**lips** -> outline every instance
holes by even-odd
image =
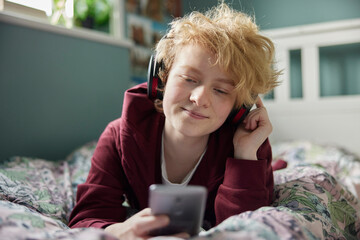
[[[196,111],[190,110],[183,108],[184,111],[191,117],[195,119],[199,119],[199,120],[203,119],[207,119],[208,117]]]

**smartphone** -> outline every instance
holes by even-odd
[[[197,235],[200,231],[203,220],[207,195],[207,191],[205,187],[192,185],[184,186],[165,185],[156,184],[149,186],[149,207],[151,208],[152,214],[157,215],[165,214],[169,216],[170,220],[169,225],[163,228],[157,229],[151,232],[151,235],[155,236],[166,235],[171,235],[182,232],[186,232],[191,236]]]

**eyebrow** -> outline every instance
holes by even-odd
[[[230,84],[228,85],[234,86],[234,81],[230,79],[226,78],[216,78],[216,81],[222,82],[226,84]],[[182,68],[189,69],[191,71],[195,72],[195,74],[200,75],[202,75],[202,72],[199,70],[191,66],[187,65],[183,65],[183,66],[180,67]]]

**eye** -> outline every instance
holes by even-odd
[[[191,83],[197,83],[197,81],[189,78],[185,78],[185,81]]]
[[[214,91],[220,94],[224,94],[224,95],[228,94],[228,92],[218,88],[215,88]]]

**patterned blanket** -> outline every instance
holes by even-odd
[[[360,239],[360,161],[357,156],[335,146],[325,146],[303,141],[285,142],[273,144],[274,162],[280,159],[288,162],[287,168],[274,172],[275,186],[275,196],[272,206],[259,208],[255,211],[249,211],[229,218],[219,225],[193,238],[197,240],[218,239]],[[13,157],[4,161],[0,162],[0,239],[90,239],[115,239],[100,229],[88,228],[70,230],[67,226],[69,215],[75,203],[77,185],[85,181],[90,167],[90,160],[97,142],[92,142],[76,150],[64,160],[58,161],[50,161],[25,157]]]

